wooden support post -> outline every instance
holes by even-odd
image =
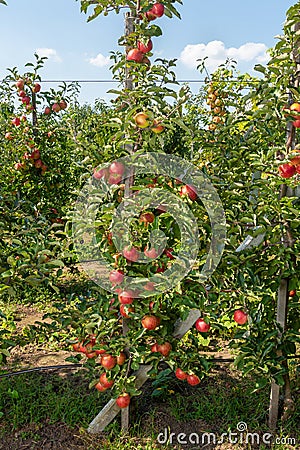
[[[282,330],[283,333],[286,328],[287,315],[288,305],[289,279],[282,279],[278,291],[277,312],[276,319]],[[280,387],[273,381],[271,385],[270,403],[269,410],[269,426],[272,431],[276,429],[279,413]],[[291,396],[290,381],[288,370],[288,363],[287,360],[283,362],[287,370],[285,377],[284,396],[284,404],[285,412],[282,418],[284,420],[288,414],[288,411],[293,408],[293,401]],[[296,75],[292,82],[296,88],[299,88],[300,80],[300,65],[299,40],[298,39],[292,55],[295,65],[295,71]],[[287,138],[286,147],[288,151],[292,150],[295,146],[295,129],[290,121],[289,121],[287,132]],[[285,196],[295,196],[297,193],[286,186],[288,185],[282,184],[279,196],[279,200]],[[287,232],[283,244],[284,246],[292,247],[294,242],[288,226],[287,227]],[[299,32],[300,28],[300,23],[297,23],[294,27],[294,32]],[[289,103],[293,103],[293,97],[291,93],[289,95]]]

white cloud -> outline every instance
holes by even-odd
[[[89,61],[90,64],[95,66],[98,67],[103,67],[109,64],[111,58],[103,56],[100,52],[95,58],[90,58]]]
[[[266,52],[267,46],[262,43],[254,43],[250,42],[242,45],[238,48],[232,47],[226,48],[224,42],[215,40],[209,42],[206,44],[202,43],[196,44],[190,44],[185,47],[181,53],[180,60],[183,64],[191,68],[195,68],[200,63],[196,61],[205,57],[209,57],[206,60],[206,66],[209,70],[213,71],[228,58],[234,59],[238,62],[250,62],[254,64],[266,62],[268,60],[268,56]]]
[[[62,60],[59,56],[56,50],[51,48],[38,48],[37,50],[36,48],[36,53],[41,57],[46,57],[56,62],[61,62]]]

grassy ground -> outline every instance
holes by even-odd
[[[131,413],[132,426],[127,434],[122,433],[120,427],[120,418],[115,419],[101,435],[93,436],[87,434],[86,429],[88,425],[109,399],[109,393],[99,393],[88,388],[88,379],[85,371],[56,373],[32,373],[0,379],[0,450],[34,449],[123,450],[167,449],[171,448],[186,449],[206,448],[225,449],[271,448],[262,442],[263,434],[269,432],[267,424],[269,393],[267,389],[251,395],[255,382],[249,378],[241,379],[236,371],[225,365],[216,369],[210,377],[194,388],[190,387],[171,376],[165,380],[161,387],[161,396],[153,396],[154,390],[151,382],[147,382],[142,396],[138,397],[133,405]],[[294,416],[283,425],[279,424],[276,437],[283,443],[273,446],[277,450],[300,449],[300,400],[298,396]],[[203,433],[214,433],[218,441],[223,433],[230,432],[238,433],[239,444],[224,443],[204,447],[201,443]],[[259,433],[260,446],[246,444],[246,433],[242,434],[237,429],[243,421],[246,425],[249,432]],[[294,380],[294,394],[299,393],[299,380]],[[174,433],[171,446],[164,433]],[[195,433],[199,436],[200,445],[196,445],[188,441],[195,442]],[[188,445],[178,443],[178,439],[187,441]],[[179,437],[179,433],[185,433],[187,438]]]

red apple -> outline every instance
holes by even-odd
[[[129,290],[127,291],[122,291],[118,296],[118,298],[121,304],[125,305],[130,304],[132,304],[134,300],[133,293],[133,291]]]
[[[79,342],[77,342],[72,345],[74,351],[77,352],[81,352],[80,347],[81,349],[81,343]]]
[[[135,247],[131,247],[127,246],[123,249],[123,255],[126,259],[130,261],[135,262],[137,261],[139,256],[138,253],[138,252]]]
[[[292,123],[295,128],[300,128],[300,119],[298,119],[292,122]]]
[[[198,385],[200,382],[200,380],[198,376],[194,374],[187,375],[187,379],[186,377],[188,384],[189,384],[193,386]]]
[[[143,54],[147,53],[151,51],[153,47],[153,43],[152,42],[150,38],[146,46],[143,42],[139,41],[137,43],[138,50],[140,50]]]
[[[38,149],[34,149],[32,153],[31,154],[31,158],[35,160],[38,160],[40,157],[40,151]]]
[[[142,325],[145,329],[152,330],[156,329],[160,324],[160,318],[157,317],[153,315],[148,315],[150,316],[144,316],[141,322],[142,322]]]
[[[180,380],[186,380],[187,378],[188,374],[183,371],[182,369],[178,368],[177,368],[175,372],[175,376]]]
[[[108,380],[106,373],[105,372],[100,375],[99,381],[102,385],[103,387],[107,389],[112,387],[114,383],[114,380]]]
[[[20,170],[25,168],[26,167],[24,163],[21,163],[19,162],[14,165],[15,170]]]
[[[12,125],[17,126],[19,126],[21,122],[20,118],[19,117],[15,117],[12,121],[12,123],[11,121]]]
[[[120,307],[120,314],[125,318],[130,318],[129,313],[133,313],[135,311],[134,307],[128,306],[124,304],[121,304]]]
[[[197,194],[193,188],[189,185],[185,185],[181,187],[179,193],[182,196],[187,196],[193,201],[197,199]]]
[[[125,363],[126,359],[126,354],[123,352],[121,352],[119,356],[116,357],[117,365],[123,365]]]
[[[35,83],[33,90],[34,93],[36,93],[40,92],[41,88],[41,85],[39,83]]]
[[[144,286],[144,290],[151,291],[153,291],[155,288],[155,283],[148,281],[150,282],[147,282]]]
[[[153,259],[157,258],[158,254],[155,248],[151,248],[150,250],[148,249],[144,250],[144,254],[149,258]]]
[[[35,160],[34,166],[37,168],[41,168],[43,164],[42,160],[40,159],[36,159],[38,160]]]
[[[44,111],[44,114],[47,115],[51,114],[51,108],[50,107],[46,107]]]
[[[24,80],[19,80],[16,82],[16,86],[18,90],[22,90],[24,87]]]
[[[95,386],[95,387],[99,392],[103,392],[107,390],[107,388],[105,388],[99,381]]]
[[[158,345],[159,344],[155,343],[151,346],[151,352],[158,352],[156,353],[160,352],[158,350]]]
[[[123,393],[125,394],[121,394],[116,400],[116,404],[121,408],[125,408],[129,406],[130,402],[130,397],[128,393]]]
[[[290,159],[290,164],[294,165],[296,167],[300,165],[300,154],[296,156],[295,156]]]
[[[129,61],[133,61],[139,63],[141,63],[144,57],[144,53],[142,53],[139,49],[135,48],[130,50],[129,51],[126,56],[126,60]]]
[[[107,354],[104,354],[101,358],[101,364],[105,369],[110,370],[114,367],[115,367],[116,363],[116,358],[111,355]]]
[[[25,97],[26,95],[25,91],[21,90],[22,91],[19,91],[18,95],[21,97]]]
[[[140,222],[143,222],[147,224],[149,223],[153,223],[153,222],[155,219],[155,217],[153,213],[151,212],[145,212],[147,213],[142,213],[139,218]]]
[[[52,106],[52,111],[56,112],[57,113],[61,110],[60,105],[58,103],[54,103]]]
[[[171,260],[175,259],[175,258],[172,253],[173,252],[173,248],[169,248],[164,250],[164,254]]]
[[[123,164],[117,161],[116,161],[112,163],[109,168],[109,173],[112,174],[123,175],[125,168]]]
[[[203,332],[208,332],[210,328],[210,324],[206,323],[203,318],[199,318],[195,323],[195,326],[198,331]]]
[[[23,98],[22,96],[22,103],[28,106],[30,103],[30,98],[28,96],[24,96]]]
[[[150,10],[150,12],[158,18],[163,16],[164,12],[164,5],[161,3],[155,3]]]
[[[114,270],[110,272],[109,278],[110,282],[114,285],[117,285],[123,282],[124,278],[124,272],[120,270]]]
[[[286,178],[290,178],[296,173],[296,169],[293,165],[288,163],[284,163],[278,167],[278,170],[281,177]]]
[[[234,321],[238,323],[240,325],[242,325],[246,323],[248,319],[247,314],[243,311],[239,309],[234,312]]]
[[[67,104],[65,100],[63,100],[59,102],[60,109],[63,110],[67,108]]]
[[[296,290],[290,290],[289,293],[289,297],[294,297],[296,294]]]
[[[172,345],[168,342],[166,342],[158,346],[158,352],[160,352],[163,356],[167,357],[172,349]]]

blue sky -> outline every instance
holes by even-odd
[[[108,57],[111,50],[123,49],[117,45],[117,40],[123,32],[123,15],[111,14],[107,17],[100,17],[91,23],[86,23],[86,16],[80,12],[80,2],[73,0],[7,0],[8,7],[0,5],[0,78],[7,74],[6,68],[16,66],[22,73],[25,62],[32,61],[34,52],[50,56],[41,73],[43,79],[68,80],[73,79],[88,80],[111,79]],[[251,71],[255,63],[266,61],[265,50],[275,44],[274,36],[281,33],[286,11],[297,0],[253,0],[246,2],[239,0],[184,0],[184,5],[178,7],[182,17],[181,21],[176,18],[171,20],[165,17],[155,21],[163,29],[163,36],[154,39],[154,57],[178,58],[176,73],[180,79],[201,79],[200,75],[195,68],[195,59],[208,55],[208,65],[211,70],[228,55],[238,60],[240,71]],[[107,98],[106,92],[113,84],[92,84],[82,85],[81,102],[87,101],[91,102],[96,98],[102,97]]]

